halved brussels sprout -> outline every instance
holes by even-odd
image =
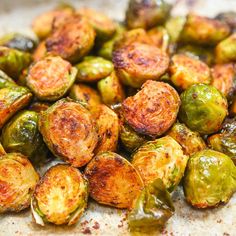
[[[32,194],[39,178],[37,173],[29,161],[26,157],[19,153],[12,153],[0,156],[0,181],[1,185],[0,192],[0,213],[11,212],[18,212],[24,209],[29,207]]]
[[[182,31],[180,35],[180,37],[179,42],[184,43],[192,43],[200,45],[211,45],[213,46],[225,38],[230,34],[230,27],[225,23],[218,20],[196,15],[192,13],[188,15]]]
[[[228,12],[224,12],[217,14],[217,16],[215,18],[222,21],[226,23],[230,26],[231,30],[232,31],[234,32],[236,28],[236,12],[234,11],[226,11]]]
[[[38,45],[37,47],[33,53],[33,60],[36,61],[40,60],[44,57],[45,57],[47,53],[46,44],[45,46],[45,41],[41,41]]]
[[[4,36],[0,38],[0,45],[3,46],[10,48],[19,49],[17,50],[28,52],[32,52],[36,46],[36,42],[32,39],[24,35],[17,33],[9,33],[11,34],[4,35]]]
[[[228,113],[227,106],[227,101],[225,97],[214,87],[210,85],[202,84],[195,84],[190,87],[182,93],[180,97],[181,99],[181,103],[179,115],[180,120],[186,124],[191,130],[199,132],[201,134],[210,134],[216,132],[220,129],[221,125],[225,118]]]
[[[18,113],[4,126],[2,130],[1,140],[3,146],[7,152],[18,152],[23,154],[31,159],[33,163],[42,163],[46,158],[47,153],[47,149],[44,143],[41,135],[38,130],[38,114],[33,111],[29,111],[25,110]]]
[[[169,64],[169,58],[167,54],[156,47],[151,45],[139,43],[133,43],[114,50],[113,52],[113,58],[112,58],[114,65],[116,71],[118,76],[124,84],[133,87],[138,88],[146,81],[150,79],[157,80],[165,73],[168,68]]]
[[[16,86],[12,86],[14,87],[8,87],[0,89],[0,128],[4,127],[3,126],[15,113],[23,108],[28,105],[31,99],[32,95],[28,89],[24,87]]]
[[[19,76],[23,70],[29,66],[32,60],[31,54],[26,52],[24,52],[14,49],[1,46],[0,47],[0,70],[4,71],[6,74],[16,80]]]
[[[61,99],[48,108],[46,111],[40,113],[39,122],[39,129],[47,146],[56,157],[60,158],[76,167],[80,167],[85,165],[92,159],[94,150],[98,141],[98,137],[94,123],[94,122],[89,111],[81,105],[81,104],[70,99]]]
[[[228,202],[230,198],[236,190],[236,168],[233,162],[229,157],[222,153],[208,149],[206,149],[197,153],[190,157],[186,170],[184,180],[184,191],[186,199],[191,205],[197,208],[215,207],[222,203]]]
[[[113,36],[116,30],[116,26],[115,22],[108,17],[104,14],[96,10],[89,8],[81,8],[76,12],[79,14],[85,17],[93,27],[95,29],[96,33],[96,37],[100,40],[106,40]]]
[[[206,145],[204,141],[201,137],[197,132],[194,132],[189,129],[182,123],[176,122],[168,132],[167,135],[171,136],[174,139],[182,146],[184,154],[189,156],[193,154],[206,148]]]
[[[35,112],[40,113],[42,111],[43,111],[47,110],[50,106],[50,104],[46,102],[40,102],[36,100],[37,101],[33,101],[30,105],[28,109]]]
[[[35,222],[40,225],[44,226],[45,223],[52,223],[58,225],[66,224],[69,225],[75,224],[79,219],[81,217],[87,206],[88,192],[88,185],[87,181],[83,176],[78,169],[65,164],[58,164],[58,165],[51,167],[45,174],[37,185],[34,192],[31,204],[31,208]]]
[[[65,23],[57,27],[51,35],[46,40],[46,45],[47,51],[55,55],[61,56],[62,58],[74,63],[75,63],[84,56],[89,53],[93,46],[95,37],[95,32],[93,28],[86,19],[78,15],[72,15]]]
[[[169,69],[172,83],[181,90],[184,90],[191,86],[191,85],[201,83],[209,84],[211,82],[210,69],[205,63],[197,59],[195,59],[186,55],[182,54],[177,54],[172,57],[171,62]]]
[[[119,79],[114,71],[106,78],[100,80],[97,84],[98,89],[102,98],[102,101],[107,105],[113,105],[117,104],[121,102],[125,99],[125,96],[122,84],[120,83]]]
[[[156,179],[151,183],[146,186],[142,191],[140,195],[134,203],[133,209],[131,211],[128,216],[128,223],[131,230],[139,231],[149,231],[153,229],[162,229],[165,224],[168,220],[174,213],[175,210],[169,193],[166,189],[161,179]]]
[[[149,80],[144,83],[140,91],[133,96],[126,98],[122,104],[122,110],[126,123],[128,124],[138,133],[154,137],[159,136],[166,132],[172,125],[175,121],[177,116],[180,104],[180,99],[178,94],[173,87],[166,83]]]
[[[218,44],[217,45],[215,49],[215,55],[217,64],[218,63],[226,63],[234,61],[236,61],[236,33],[234,33],[228,37],[227,38],[223,40]]]
[[[76,67],[78,70],[77,76],[76,79],[79,82],[95,82],[101,79],[106,77],[112,72],[114,68],[112,62],[100,57],[85,57],[83,61],[76,65]]]
[[[134,167],[126,159],[115,153],[111,152],[101,152],[92,159],[87,166],[85,170],[85,174],[88,179],[90,188],[89,189],[91,197],[99,203],[111,206],[118,208],[131,208],[134,200],[138,197],[143,187],[143,182],[140,176]]]
[[[159,25],[163,23],[169,15],[171,9],[171,5],[167,3],[163,0],[129,0],[129,3],[128,8],[126,12],[126,24],[129,28],[133,29],[134,28],[143,28],[148,29],[156,25]]]
[[[84,104],[88,110],[92,113],[96,112],[98,109],[99,104],[101,104],[101,98],[96,90],[91,87],[88,86],[83,84],[74,84],[71,88],[70,90],[69,97]]]
[[[0,89],[7,87],[17,86],[16,85],[16,83],[5,73],[1,70],[0,71]]]
[[[159,139],[147,142],[140,147],[133,155],[132,163],[134,167],[138,170],[146,186],[151,183],[156,179],[160,178],[168,190],[169,191],[173,191],[176,186],[178,185],[182,178],[187,164],[188,158],[183,152],[182,147],[170,136],[166,136]]]
[[[116,151],[119,135],[119,120],[117,114],[105,105],[101,105],[96,109],[98,109],[97,114],[96,121],[98,128],[98,137],[99,137],[98,141],[97,146],[94,152],[97,153],[104,151]]]
[[[34,63],[29,70],[28,75],[26,78],[26,84],[33,92],[38,99],[48,101],[55,101],[65,95],[70,88],[74,82],[76,78],[77,70],[74,66],[73,68],[70,63],[64,60],[58,56],[48,56]]]

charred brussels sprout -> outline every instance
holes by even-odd
[[[143,28],[147,29],[152,27],[158,24],[162,24],[166,19],[169,15],[171,9],[171,5],[170,5],[163,0],[155,1],[157,0],[130,0],[126,14],[126,24],[129,28],[133,29],[134,28]]]
[[[138,197],[143,187],[143,183],[141,177],[132,165],[126,159],[115,153],[111,152],[102,152],[97,155],[87,166],[85,170],[85,174],[88,179],[90,188],[90,196],[99,203],[119,208],[131,208],[134,200]]]
[[[201,83],[209,84],[211,80],[210,73],[210,68],[204,63],[197,59],[192,58],[188,56],[181,54],[177,54],[173,56],[171,60],[171,64],[169,68],[172,83],[181,90],[184,90],[194,84]]]
[[[63,24],[56,29],[46,40],[46,45],[47,51],[55,55],[61,56],[62,58],[74,63],[75,63],[84,56],[89,53],[93,46],[95,37],[95,32],[91,25],[90,25],[86,19],[78,15],[73,15]]]
[[[234,32],[236,28],[236,12],[232,11],[227,11],[229,12],[225,12],[219,13],[216,17],[216,19],[220,20],[226,23],[230,26],[231,30],[232,31]]]
[[[45,57],[47,53],[46,44],[45,46],[45,41],[41,41],[38,45],[34,52],[33,53],[33,60],[36,61],[40,60],[44,57]]]
[[[6,74],[4,72],[0,70],[0,89],[8,87],[16,86],[16,83]]]
[[[30,200],[38,180],[39,180],[39,176],[27,158],[21,154],[17,153],[11,153],[0,157],[0,180],[1,184],[0,193],[0,213],[11,212],[18,212],[24,209],[29,207],[30,203]]]
[[[31,52],[35,49],[36,45],[36,42],[32,39],[28,37],[21,34],[16,33],[13,33],[5,35],[1,38],[0,39],[0,45],[3,46],[10,48],[18,49],[18,50],[27,52]]]
[[[192,14],[188,14],[185,24],[181,33],[180,36],[179,42],[184,43],[192,43],[202,45],[208,45],[213,46],[225,38],[230,34],[230,30],[229,26],[225,23],[218,20],[212,19],[205,17]]]
[[[3,127],[1,139],[3,146],[7,152],[18,152],[30,158],[34,163],[38,164],[46,159],[47,150],[41,135],[38,130],[38,114],[33,111],[22,111],[16,115]]]
[[[109,61],[100,57],[85,57],[83,61],[80,63],[76,65],[76,67],[78,70],[77,76],[76,80],[79,82],[95,82],[101,79],[106,77],[112,72],[114,68],[112,62]]]
[[[39,122],[39,129],[42,135],[44,140],[48,147],[55,156],[62,159],[76,167],[80,167],[85,165],[92,159],[93,155],[93,151],[97,144],[98,138],[94,122],[89,111],[80,104],[69,99],[61,99],[55,103],[45,111],[40,113]]]
[[[76,77],[77,71],[76,67],[72,67],[70,63],[57,56],[48,56],[32,65],[30,69],[26,78],[26,82],[27,86],[31,89],[38,99],[48,101],[55,101],[65,95],[74,82]]]
[[[173,191],[175,187],[179,184],[184,174],[188,159],[188,156],[184,155],[183,151],[181,147],[173,138],[169,136],[164,137],[148,142],[143,145],[134,153],[132,163],[134,167],[138,170],[145,184],[146,185],[153,182],[156,178],[161,178],[166,187],[169,191]]]
[[[28,67],[30,65],[32,58],[31,59],[31,54],[14,49],[1,46],[0,47],[0,70],[4,71],[6,74],[16,80],[24,69]]]
[[[102,98],[102,101],[107,105],[114,105],[123,101],[125,97],[124,91],[122,86],[115,72],[113,71],[109,76],[99,81],[97,85]]]
[[[180,99],[178,93],[171,86],[166,83],[153,81],[149,80],[142,87],[140,91],[133,96],[126,98],[122,104],[122,110],[126,123],[128,124],[138,133],[154,137],[159,136],[166,132],[171,126],[175,122],[179,108],[180,104]]]
[[[186,169],[184,180],[184,191],[186,199],[192,206],[199,208],[215,207],[219,204],[228,202],[233,193],[236,191],[236,168],[233,162],[229,157],[222,153],[215,151],[206,149],[197,153],[190,158]]]
[[[140,195],[134,203],[133,209],[131,211],[128,216],[128,223],[131,230],[136,231],[140,230],[141,231],[145,231],[145,230],[149,231],[152,229],[162,229],[165,224],[169,218],[173,215],[175,209],[174,208],[170,195],[166,189],[161,179],[156,179],[151,183],[146,186],[142,191]]]
[[[23,108],[28,105],[31,99],[32,95],[28,89],[24,87],[16,86],[12,86],[14,87],[8,87],[0,89],[0,128],[4,127],[3,126],[15,113]]]
[[[68,165],[62,164],[58,164],[58,165],[51,167],[45,174],[37,185],[32,199],[31,208],[34,218],[37,224],[44,226],[45,223],[52,223],[58,225],[66,224],[69,225],[75,224],[79,219],[85,210],[87,206],[88,192],[88,184],[86,179],[82,175],[79,170],[75,168]]]
[[[146,81],[150,79],[154,80],[158,80],[166,71],[169,65],[169,58],[167,54],[154,46],[140,43],[132,43],[132,44],[116,49],[113,53],[113,59],[114,66],[118,76],[124,84],[133,87],[138,88]]]
[[[182,147],[185,155],[191,155],[206,148],[206,145],[204,141],[201,137],[197,132],[194,132],[187,128],[184,124],[180,123],[175,123],[167,134],[177,141]]]

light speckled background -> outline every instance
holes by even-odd
[[[25,211],[19,214],[8,214],[0,216],[0,236],[9,236],[14,235],[31,236],[45,235],[49,236],[54,235],[85,235],[86,232],[92,235],[100,235],[104,236],[117,235],[130,235],[125,220],[125,211],[119,211],[112,208],[100,206],[93,202],[90,202],[89,207],[85,214],[78,224],[72,227],[61,227],[49,225],[43,228],[32,222],[30,211]],[[173,198],[176,209],[176,213],[169,221],[166,228],[161,234],[164,235],[179,235],[183,236],[187,235],[200,236],[236,235],[236,197],[235,195],[227,205],[211,210],[195,210],[186,204],[184,200],[182,189],[178,188],[173,194]],[[35,15],[49,9],[59,1],[43,0],[0,0],[0,34],[17,31],[32,35],[30,28],[30,24]],[[179,14],[184,15],[188,11],[194,11],[200,14],[205,15],[214,16],[217,12],[236,9],[236,0],[177,0],[177,5],[173,10],[173,14]],[[76,6],[90,6],[101,10],[110,16],[122,21],[127,2],[124,0],[78,0],[66,2],[71,2]],[[99,222],[99,229],[96,229],[96,222]],[[156,232],[152,235],[157,235],[160,233]]]

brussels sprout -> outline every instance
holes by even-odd
[[[29,207],[32,194],[39,178],[37,173],[27,158],[21,154],[17,153],[11,153],[0,157],[0,181],[1,185],[0,192],[0,213],[11,212],[18,212],[24,209]]]
[[[195,15],[193,14],[189,14],[184,25],[182,32],[181,31],[179,42],[184,43],[194,43],[200,45],[211,45],[213,46],[225,38],[230,34],[230,30],[229,26],[225,23],[218,20],[213,19],[206,17]]]
[[[32,58],[31,59],[31,54],[14,49],[9,48],[1,46],[0,47],[0,70],[4,71],[6,74],[14,79],[17,79],[18,77],[24,69],[28,67],[31,62]]]
[[[112,37],[116,30],[116,26],[115,22],[102,13],[93,9],[87,8],[82,8],[78,10],[77,13],[85,17],[93,27],[95,29],[96,33],[96,37],[101,40],[106,40]]]
[[[210,69],[205,63],[200,61],[200,60],[187,56],[183,54],[177,54],[172,57],[171,62],[169,69],[172,83],[181,90],[184,90],[190,87],[191,85],[201,83],[209,84],[211,82]]]
[[[36,45],[36,42],[32,39],[28,37],[18,33],[9,33],[11,34],[4,35],[4,36],[0,38],[0,45],[3,46],[10,48],[18,49],[18,50],[27,52],[31,52],[35,49]]]
[[[113,59],[114,66],[118,76],[124,84],[133,87],[138,88],[146,81],[150,79],[157,80],[165,73],[168,68],[169,64],[169,58],[167,54],[156,47],[150,45],[138,43],[132,43],[132,44],[116,49],[113,53]]]
[[[47,110],[50,106],[50,104],[46,102],[33,101],[30,105],[29,108],[29,110],[39,113],[42,111],[43,111]]]
[[[67,60],[73,63],[75,63],[84,56],[89,53],[93,46],[95,37],[95,32],[91,25],[87,21],[86,19],[78,15],[73,15],[63,24],[55,29],[51,36],[46,39],[46,45],[47,51],[55,55],[61,56],[62,58]]]
[[[86,85],[82,84],[74,84],[71,88],[70,90],[69,97],[84,104],[85,104],[86,108],[92,113],[96,112],[98,108],[98,105],[101,104],[101,98],[96,90]]]
[[[120,139],[123,145],[127,151],[132,152],[136,149],[140,147],[141,145],[147,141],[147,138],[144,136],[139,134],[133,130],[130,126],[126,124],[122,124],[120,127]]]
[[[46,56],[47,51],[45,43],[45,41],[41,41],[38,45],[34,52],[33,53],[33,60],[36,61],[40,60],[44,57]]]
[[[215,87],[223,94],[227,97],[230,102],[236,93],[236,68],[234,64],[232,63],[229,64],[222,64],[216,65],[212,68],[211,72],[212,76],[212,82],[211,84]]]
[[[24,87],[16,86],[12,86],[14,87],[8,87],[0,89],[0,128],[4,127],[3,126],[15,113],[23,108],[28,105],[31,99],[32,95],[28,89]]]
[[[234,32],[236,28],[236,12],[232,11],[227,11],[229,12],[223,12],[218,14],[215,18],[222,21],[226,23],[230,26],[231,30],[232,31]]]
[[[113,71],[109,76],[101,80],[97,83],[97,86],[102,98],[102,101],[107,105],[113,105],[121,102],[124,100],[125,96],[123,88],[115,72]]]
[[[65,164],[58,164],[58,165],[51,167],[45,174],[37,185],[34,192],[31,204],[31,209],[36,223],[44,226],[44,224],[49,222],[58,225],[64,224],[71,225],[76,223],[79,219],[85,210],[87,206],[88,194],[88,185],[87,181],[83,176],[78,169]]]
[[[139,230],[143,231],[147,230],[150,232],[151,229],[158,229],[156,228],[162,229],[165,224],[168,220],[173,214],[175,209],[174,208],[170,195],[166,189],[161,179],[156,179],[151,183],[146,186],[142,191],[140,195],[135,202],[133,208],[128,216],[128,223],[130,228],[135,231]]]
[[[90,161],[85,170],[85,174],[88,179],[90,187],[90,196],[99,203],[111,206],[118,208],[131,208],[134,200],[138,197],[143,187],[143,182],[140,176],[133,166],[126,159],[115,153],[111,152],[101,152],[93,158],[91,162]]]
[[[106,77],[112,72],[114,68],[112,62],[109,61],[100,57],[85,57],[85,59],[83,61],[76,65],[76,67],[78,70],[77,76],[76,80],[79,82],[95,82],[101,79]]]
[[[6,74],[2,71],[0,69],[0,89],[8,87],[11,87],[16,86],[16,83]]]
[[[201,137],[197,132],[194,132],[187,128],[184,124],[180,123],[175,123],[167,134],[177,141],[182,147],[184,154],[189,156],[193,154],[206,148],[206,145],[204,141]]]
[[[26,81],[27,85],[33,92],[38,99],[48,101],[55,101],[65,95],[70,88],[74,82],[76,78],[77,70],[74,66],[73,68],[70,63],[64,60],[58,56],[48,56],[38,61],[30,67]]]
[[[98,128],[98,135],[99,137],[97,146],[94,152],[97,153],[104,151],[116,151],[119,135],[119,120],[117,114],[105,105],[100,105],[98,109],[98,112],[96,121]]]
[[[125,21],[127,26],[132,29],[135,28],[143,28],[148,29],[158,24],[162,24],[166,19],[169,16],[171,8],[171,5],[167,3],[163,0],[157,0],[159,1],[153,0],[129,0],[129,3],[128,8],[126,12],[126,17]]]
[[[133,166],[138,170],[145,184],[146,185],[152,182],[157,178],[161,178],[166,187],[169,191],[173,191],[175,187],[179,184],[184,174],[188,159],[188,156],[184,155],[182,148],[171,136],[166,136],[159,139],[152,141],[147,142],[144,144],[134,153],[132,161]]]
[[[18,113],[4,126],[2,130],[1,140],[3,146],[7,152],[18,152],[30,158],[33,162],[38,164],[46,159],[47,151],[46,147],[44,143],[41,135],[38,130],[38,114],[33,111],[29,111],[25,110]]]
[[[62,159],[76,167],[80,167],[85,165],[92,159],[93,155],[93,150],[95,149],[98,139],[98,138],[95,126],[91,116],[90,112],[80,104],[70,99],[61,99],[55,103],[45,111],[40,113],[39,120],[39,129],[42,135],[44,140],[48,147],[55,156]]]
[[[225,63],[229,62],[236,61],[236,33],[234,33],[218,44],[217,45],[215,49],[215,54],[217,64],[218,63]]]
[[[229,157],[222,153],[215,151],[206,149],[197,153],[190,157],[186,170],[184,180],[184,191],[186,199],[192,206],[199,208],[215,207],[219,204],[228,202],[233,193],[236,191],[236,168],[233,162]]]
[[[143,85],[141,89],[138,93],[131,97],[126,98],[122,104],[122,112],[124,116],[126,123],[132,127],[136,132],[153,137],[159,136],[166,132],[172,125],[175,121],[177,116],[180,104],[180,99],[178,93],[171,86],[166,83],[162,82],[158,82],[149,80]]]

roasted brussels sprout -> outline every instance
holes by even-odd
[[[96,31],[96,37],[100,40],[106,40],[112,37],[116,30],[116,26],[115,22],[102,13],[93,9],[87,8],[82,8],[78,10],[77,13],[80,14],[86,18]]]
[[[101,152],[92,159],[87,166],[85,170],[85,174],[88,179],[90,187],[89,189],[91,197],[99,203],[119,208],[131,208],[134,200],[138,197],[143,187],[143,182],[140,176],[133,166],[124,158],[117,154],[112,152]]]
[[[125,97],[124,91],[122,86],[115,72],[113,71],[109,76],[105,78],[100,80],[97,84],[97,86],[102,98],[102,101],[107,105],[114,105],[123,101]]]
[[[24,209],[29,207],[32,194],[39,178],[37,173],[27,158],[21,154],[17,153],[12,153],[0,156],[0,181],[1,185],[0,192],[0,213],[11,212],[18,212]]]
[[[178,93],[171,86],[166,83],[162,82],[158,82],[149,80],[143,85],[141,89],[138,93],[131,97],[126,98],[122,104],[122,110],[126,123],[130,125],[135,131],[141,134],[148,135],[154,137],[159,136],[166,132],[172,125],[176,119],[180,104],[180,99]]]
[[[217,45],[215,49],[215,54],[217,64],[218,63],[226,63],[234,61],[236,61],[236,33],[234,33],[222,41],[218,44]]]
[[[31,54],[14,49],[1,46],[0,47],[0,70],[4,71],[6,74],[16,80],[24,69],[28,67],[31,62],[32,59]]]
[[[96,128],[92,119],[90,112],[80,104],[70,99],[61,99],[48,108],[46,111],[40,113],[39,122],[39,129],[42,135],[44,140],[48,147],[55,156],[62,159],[76,167],[80,167],[85,165],[92,159],[93,155],[93,151],[96,146],[98,139]]]
[[[151,229],[162,229],[165,224],[169,218],[173,215],[175,209],[174,208],[170,195],[166,189],[161,179],[156,179],[151,183],[146,186],[142,191],[140,195],[134,203],[134,206],[128,216],[128,223],[130,228],[135,231],[139,230],[143,231],[147,230],[150,232]]]
[[[134,153],[132,161],[133,166],[138,170],[145,184],[146,185],[153,182],[156,178],[161,178],[166,187],[169,191],[173,191],[175,187],[179,184],[184,174],[188,159],[188,156],[184,155],[182,148],[171,136],[166,136],[159,139],[152,141],[147,142],[144,144]]]
[[[87,206],[88,192],[88,185],[87,181],[83,176],[78,169],[65,164],[58,164],[58,165],[51,167],[45,174],[37,185],[34,192],[31,205],[31,209],[36,223],[44,226],[44,224],[49,222],[58,225],[64,224],[71,225],[76,223],[79,219],[85,210]]]
[[[16,114],[3,128],[1,138],[2,144],[4,148],[7,152],[18,152],[23,154],[31,159],[33,163],[42,163],[46,159],[47,151],[46,147],[44,143],[41,135],[38,130],[38,114],[33,111],[28,111],[26,110]]]
[[[33,53],[33,60],[36,61],[40,60],[44,57],[45,57],[47,53],[46,44],[45,46],[45,41],[41,41],[38,45],[34,52]]]
[[[190,87],[182,93],[180,97],[181,99],[181,103],[179,115],[180,120],[186,124],[191,130],[199,132],[201,134],[210,134],[216,132],[220,129],[221,125],[225,118],[228,113],[227,106],[227,101],[223,95],[214,87],[210,85],[202,84],[195,84]]]
[[[181,31],[179,42],[184,43],[192,43],[200,45],[206,45],[213,46],[225,38],[230,34],[230,27],[225,23],[218,20],[196,15],[194,14],[189,14],[184,25],[182,32]]]
[[[132,29],[135,28],[143,28],[148,29],[158,24],[162,24],[166,19],[169,15],[171,9],[171,5],[167,3],[163,0],[130,0],[126,14],[126,23],[127,27]]]
[[[172,57],[171,62],[169,69],[171,77],[170,79],[175,86],[181,90],[184,90],[191,86],[191,85],[201,83],[209,84],[211,80],[210,72],[210,68],[203,62],[183,54],[177,54]]]
[[[226,23],[230,26],[231,30],[232,31],[234,32],[236,28],[236,12],[232,11],[227,11],[229,12],[223,12],[218,14],[215,18],[222,21]]]
[[[94,82],[98,81],[103,78],[107,77],[113,70],[114,68],[112,62],[109,61],[100,57],[85,57],[83,61],[76,65],[76,67],[78,70],[77,76],[76,80],[79,82]]]
[[[7,87],[17,86],[16,85],[16,84],[7,74],[0,70],[0,89]]]
[[[18,50],[27,52],[31,52],[35,49],[36,45],[36,42],[32,39],[28,37],[18,33],[9,33],[11,34],[4,35],[4,36],[0,38],[0,46],[4,46],[10,48],[18,49]]]
[[[228,202],[233,193],[236,191],[236,168],[233,162],[229,157],[222,153],[207,149],[197,153],[190,157],[186,170],[184,180],[184,191],[186,199],[192,206],[199,208],[215,207],[219,204]]]
[[[15,113],[23,108],[28,105],[31,99],[32,95],[28,89],[24,87],[16,86],[12,86],[14,87],[8,87],[0,89],[0,128],[4,127],[3,126]]]
[[[118,76],[124,84],[133,87],[138,88],[146,81],[150,79],[154,80],[158,80],[166,71],[169,65],[169,58],[167,54],[156,47],[151,45],[144,44],[138,43],[132,43],[132,44],[116,49],[113,53],[113,62]]]
[[[88,23],[86,19],[78,15],[73,15],[63,24],[55,29],[51,36],[46,39],[46,45],[47,51],[55,55],[61,56],[62,58],[67,60],[73,63],[75,63],[84,56],[89,53],[93,46],[95,37],[95,32],[91,25]]]
[[[28,75],[26,78],[26,82],[27,86],[31,89],[38,99],[48,101],[55,101],[65,95],[70,88],[74,82],[76,78],[77,70],[74,66],[73,68],[70,63],[64,60],[58,56],[48,56],[34,63],[29,70]]]
[[[194,132],[187,128],[184,124],[177,122],[172,127],[168,132],[167,135],[171,136],[174,139],[182,146],[183,151],[185,155],[191,155],[206,148],[206,145],[204,141],[201,137],[197,132]]]

